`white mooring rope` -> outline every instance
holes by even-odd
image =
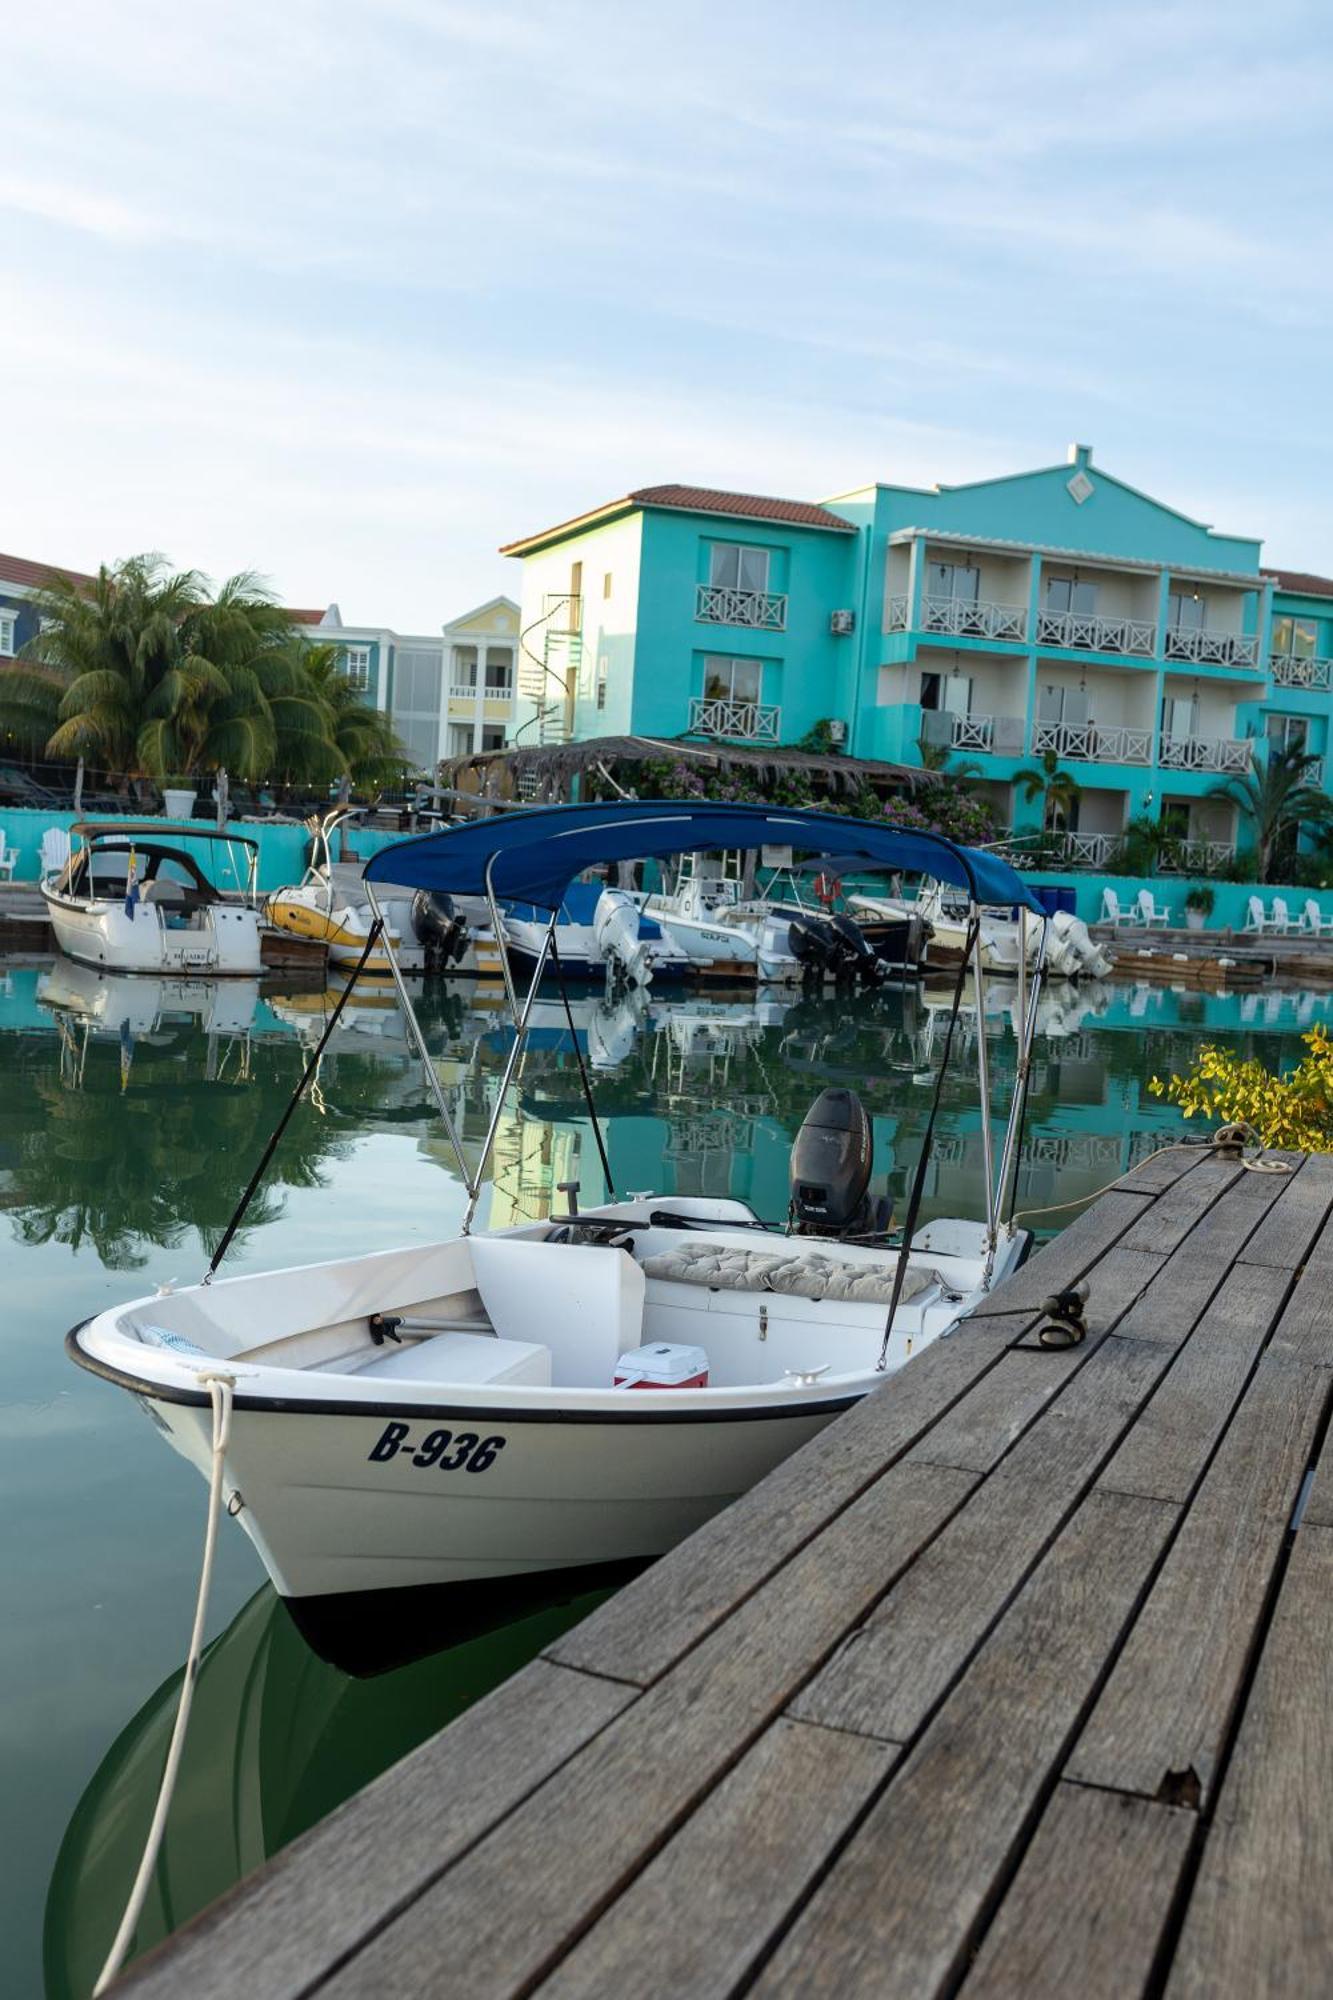
[[[233,1403],[234,1377],[220,1373],[201,1374],[199,1380],[207,1387],[212,1411],[212,1458],[206,1531],[193,1626],[174,1726],[147,1841],[120,1926],[92,1992],[94,2000],[115,1980],[123,1964],[141,1914],[158,1856],[178,1773],[199,1665],[222,1501],[223,1473]]]

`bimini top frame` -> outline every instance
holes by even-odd
[[[504,1105],[522,1049],[540,983],[553,952],[559,908],[570,882],[587,868],[616,861],[664,858],[686,852],[778,846],[813,855],[837,855],[843,865],[926,874],[964,890],[974,911],[973,940],[977,940],[982,907],[1016,908],[1024,922],[1031,911],[1044,925],[1038,967],[1044,956],[1046,913],[1012,866],[994,854],[960,845],[940,835],[811,810],[670,801],[626,801],[610,804],[541,808],[508,818],[486,818],[396,843],[373,856],[362,871],[373,910],[380,916],[376,882],[436,892],[485,895],[498,943],[516,1032],[476,1171],[471,1174],[385,928],[383,945],[427,1083],[444,1121],[469,1197],[463,1230],[471,1227]],[[998,1235],[1003,1184],[1015,1161],[1023,1091],[1015,1089],[997,1185],[992,1156],[980,948],[973,953],[981,1024],[978,1060],[983,1111],[989,1271]],[[500,899],[524,900],[551,911],[526,996],[518,998],[504,952]],[[1019,1074],[1024,1083],[1036,1020],[1035,995],[1023,1010]]]
[[[247,882],[241,893],[253,907],[257,899],[259,845],[254,839],[226,830],[201,825],[196,828],[158,821],[122,819],[102,822],[78,821],[69,828],[70,841],[80,840],[89,849],[100,846],[151,844],[166,852],[179,848],[182,843],[200,840],[246,851]],[[238,874],[235,857],[228,855],[233,877]]]

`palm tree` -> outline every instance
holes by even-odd
[[[293,672],[294,693],[274,700],[273,707],[278,729],[278,747],[273,766],[286,782],[327,782],[347,776],[355,784],[374,787],[398,779],[411,756],[395,735],[389,716],[366,703],[344,673],[341,648],[331,643],[310,644],[298,637],[289,643],[288,662]],[[302,704],[313,703],[322,719],[318,741],[303,727]]]
[[[949,745],[934,743],[923,737],[916,743],[922,769],[933,775],[947,777],[960,783],[967,784],[980,779],[984,776],[981,766],[972,759],[953,760],[953,753]]]
[[[1073,775],[1062,769],[1056,752],[1049,750],[1042,753],[1041,768],[1016,772],[1013,781],[1027,804],[1043,798],[1043,830],[1048,831],[1065,831],[1070,815],[1081,795],[1081,788]]]
[[[280,703],[284,735],[324,739],[327,721],[319,697],[308,688],[292,655],[292,621],[251,573],[233,577],[212,597],[197,571],[171,572],[162,556],[149,554],[101,568],[90,587],[59,578],[35,599],[43,627],[20,660],[0,671],[0,724],[56,759],[79,757],[130,779],[193,774],[226,766],[243,777],[265,776],[276,751]]]
[[[1207,797],[1238,805],[1253,834],[1260,882],[1273,880],[1273,866],[1281,851],[1293,848],[1303,826],[1328,825],[1333,819],[1333,800],[1311,777],[1319,759],[1298,746],[1281,746],[1270,743],[1264,756],[1255,744],[1251,746],[1251,770],[1211,788]]]

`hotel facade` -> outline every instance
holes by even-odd
[[[818,726],[849,754],[905,765],[967,761],[1003,823],[1021,833],[1041,827],[1044,804],[1015,778],[1058,766],[1080,786],[1066,826],[1070,860],[1100,866],[1129,820],[1146,813],[1176,836],[1181,866],[1223,866],[1238,844],[1237,809],[1207,796],[1229,776],[1249,771],[1256,743],[1296,744],[1325,759],[1333,704],[1333,580],[1265,566],[1258,538],[1221,533],[1105,472],[1081,444],[1059,465],[963,485],[922,489],[877,483],[815,504],[681,486],[648,487],[503,550],[523,563],[518,681],[523,742],[621,734],[793,746]]]

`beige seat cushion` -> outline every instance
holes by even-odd
[[[807,1298],[890,1304],[897,1262],[851,1263],[811,1250],[788,1254],[759,1252],[739,1246],[684,1242],[670,1250],[646,1257],[641,1265],[645,1276],[701,1285],[714,1289],[759,1290]],[[901,1303],[918,1296],[938,1280],[936,1271],[909,1267],[904,1278]]]

